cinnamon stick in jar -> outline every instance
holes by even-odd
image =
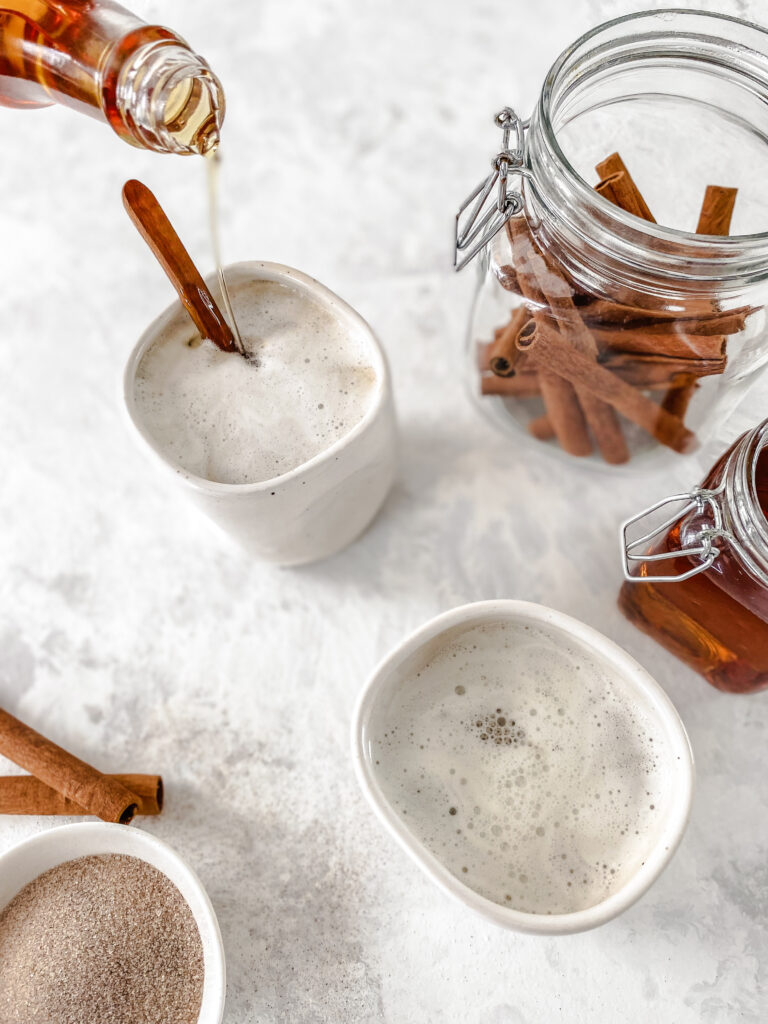
[[[509,379],[490,374],[480,376],[480,393],[485,396],[497,396],[512,397],[521,399],[542,397],[541,377],[538,370],[530,370],[522,374],[517,374]]]
[[[129,824],[138,810],[139,798],[117,780],[105,775],[60,747],[4,710],[0,708],[0,753],[34,775],[47,785],[91,814],[110,822]]]
[[[584,324],[573,301],[572,290],[564,276],[552,266],[544,261],[533,242],[519,227],[513,226],[513,219],[507,222],[522,288],[537,305],[548,309],[566,348],[572,347],[595,361],[598,354],[596,342]],[[603,458],[610,464],[620,464],[629,460],[629,452],[615,411],[591,390],[572,382],[585,421]],[[546,364],[539,359],[539,369],[568,379],[556,361]],[[552,408],[544,401],[561,445],[566,449],[555,419],[560,410]],[[519,336],[518,345],[523,339]]]
[[[615,205],[640,218],[653,220],[641,195],[626,171],[617,171],[604,178],[594,187],[597,192]],[[649,216],[644,216],[647,211]]]
[[[728,236],[737,193],[736,188],[713,185],[707,185],[696,230],[697,234],[721,236]]]
[[[729,234],[731,220],[738,189],[713,185],[707,185],[696,230],[697,234],[725,236]],[[682,418],[686,415],[691,401],[699,384],[695,375],[691,374],[685,387],[670,389],[662,403],[664,409]],[[713,338],[722,346],[723,364],[727,337],[723,334]],[[712,309],[716,312],[718,307],[713,302]]]
[[[589,434],[585,414],[575,389],[571,383],[558,374],[546,368],[540,367],[539,377],[541,396],[556,438],[565,452],[576,457],[583,457],[591,454],[593,447]]]
[[[618,152],[615,152],[596,165],[595,169],[601,180],[597,188],[609,181],[613,182],[608,188],[608,194],[603,193],[610,201],[626,210],[652,223],[656,222],[646,202]],[[619,181],[618,175],[623,175]]]
[[[33,775],[0,776],[0,815],[84,816],[90,813],[81,806],[50,787]],[[139,800],[137,814],[151,816],[160,814],[164,801],[163,783],[160,776],[144,774],[119,774],[107,776],[127,788]]]
[[[758,311],[759,307],[743,306],[724,312],[713,311],[710,300],[697,300],[688,302],[679,310],[660,309],[656,310],[616,303],[603,299],[597,299],[591,303],[580,308],[581,316],[590,329],[607,330],[614,328],[630,331],[641,331],[645,334],[664,336],[685,333],[698,336],[706,336],[737,333],[743,329],[748,316]]]
[[[528,422],[527,427],[529,434],[538,440],[545,441],[552,440],[555,436],[554,428],[547,414],[544,414],[535,418]]]
[[[696,375],[688,373],[681,361],[660,360],[650,357],[643,359],[616,353],[616,357],[596,365],[608,370],[625,383],[644,390],[666,392],[672,389],[678,389],[697,379]],[[487,395],[499,395],[522,398],[530,398],[541,394],[541,369],[528,357],[524,356],[525,364],[513,377],[503,378],[490,374],[481,376],[481,393]],[[528,334],[522,334],[523,342]],[[711,372],[721,372],[713,368]]]
[[[512,377],[515,372],[515,366],[521,354],[517,344],[517,337],[520,331],[530,319],[531,315],[525,306],[519,306],[513,312],[509,323],[504,327],[491,345],[488,354],[488,364],[491,371],[499,377]]]
[[[617,375],[599,365],[566,341],[553,329],[537,324],[535,330],[517,341],[537,366],[557,366],[559,374],[569,380],[580,390],[592,392],[598,400],[609,404],[625,417],[643,428],[662,444],[682,453],[693,450],[696,443],[695,435],[685,427],[684,423],[634,387],[620,379]]]
[[[664,358],[719,360],[725,357],[725,337],[721,335],[696,335],[685,333],[672,333],[663,335],[623,329],[591,327],[591,330],[601,352],[601,357],[621,353],[625,354],[652,355]]]
[[[671,384],[682,375],[695,379],[706,376],[723,374],[726,367],[726,356],[714,359],[679,358],[648,354],[613,352],[600,359],[600,365],[611,370],[627,383],[646,388]]]

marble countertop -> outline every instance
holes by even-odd
[[[694,458],[649,476],[609,476],[562,465],[498,434],[474,411],[461,380],[462,345],[475,274],[453,275],[449,255],[452,216],[496,143],[490,117],[504,102],[529,110],[552,58],[584,29],[636,6],[623,0],[439,2],[308,0],[135,2],[136,13],[174,27],[206,55],[226,85],[228,110],[223,150],[223,245],[226,259],[267,258],[296,265],[337,290],[370,320],[389,351],[404,438],[402,472],[382,514],[360,542],[327,563],[289,572],[253,564],[209,528],[135,447],[120,413],[120,371],[141,329],[171,299],[170,288],[121,209],[120,186],[135,175],[154,187],[202,268],[210,269],[203,170],[198,161],[155,157],[124,146],[101,124],[60,109],[24,113],[0,109],[3,155],[0,167],[0,437],[0,703],[105,771],[162,771],[168,796],[164,815],[138,824],[168,841],[196,867],[218,912],[228,961],[228,1023],[409,1022],[536,1024],[540,1022],[763,1022],[768,1015],[768,798],[764,764],[768,695],[742,699],[721,695],[631,627],[618,613],[617,522],[655,498],[695,483],[703,466]],[[552,605],[605,631],[658,677],[681,711],[697,755],[698,785],[690,828],[671,865],[650,893],[621,918],[594,932],[558,940],[505,933],[447,900],[385,835],[355,785],[349,756],[349,719],[358,692],[376,661],[426,618],[465,601],[516,596]],[[0,820],[0,850],[52,824],[39,818]],[[719,446],[760,415],[764,386],[723,429]],[[759,19],[761,1],[700,4]]]

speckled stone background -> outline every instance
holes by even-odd
[[[225,257],[283,260],[315,275],[356,305],[375,327],[390,353],[404,438],[402,475],[380,518],[362,540],[327,564],[288,572],[252,564],[200,520],[136,448],[120,415],[120,371],[141,328],[171,299],[170,287],[121,209],[119,190],[126,177],[139,176],[156,190],[202,267],[210,269],[203,170],[197,161],[154,157],[123,146],[105,127],[68,111],[0,112],[0,438],[0,703],[106,770],[163,771],[168,795],[164,816],[138,825],[166,839],[195,865],[216,907],[225,940],[229,977],[227,1022],[525,1024],[544,1022],[764,1022],[768,1017],[768,792],[765,768],[768,695],[739,699],[719,694],[628,625],[613,605],[619,582],[617,521],[655,498],[694,483],[710,453],[647,477],[609,477],[556,463],[497,434],[472,408],[460,376],[461,353],[474,274],[453,275],[449,255],[452,215],[497,143],[489,117],[505,102],[529,110],[550,62],[582,30],[638,5],[617,0],[509,2],[300,0],[135,2],[139,15],[174,26],[208,57],[228,90],[222,201]],[[676,857],[654,889],[622,918],[596,932],[559,940],[507,934],[448,901],[385,836],[355,786],[348,750],[349,718],[357,693],[377,660],[426,618],[461,602],[500,596],[528,597],[579,616],[620,642],[658,677],[681,710],[697,755],[699,780],[691,826]],[[0,820],[0,850],[50,825],[43,819]],[[704,7],[767,20],[764,0],[701,2]],[[723,442],[759,416],[768,382],[723,430]]]

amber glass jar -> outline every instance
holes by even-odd
[[[492,173],[465,203],[457,223],[457,266],[477,253],[480,281],[470,325],[467,366],[473,397],[497,425],[518,437],[525,433],[558,454],[606,465],[629,463],[638,469],[694,451],[723,420],[768,360],[765,306],[768,286],[768,32],[739,20],[697,12],[657,11],[624,17],[591,31],[561,55],[549,73],[529,123],[507,108],[496,118],[504,134]]]
[[[748,693],[768,687],[768,419],[741,437],[718,461],[701,485],[688,494],[668,498],[624,524],[622,531],[625,579],[618,602],[629,619],[721,689],[736,693]]]

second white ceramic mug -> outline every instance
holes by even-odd
[[[244,484],[229,484],[210,481],[187,472],[170,462],[143,424],[135,399],[136,371],[145,352],[160,335],[176,330],[187,333],[192,330],[186,313],[177,301],[150,324],[133,350],[124,373],[123,394],[130,421],[145,445],[165,469],[170,471],[188,496],[208,517],[257,559],[287,566],[317,561],[340,551],[358,537],[375,517],[393,484],[396,468],[396,428],[389,369],[385,355],[372,329],[360,315],[334,293],[309,276],[283,265],[263,262],[243,262],[226,267],[227,282],[234,288],[242,280],[264,280],[278,282],[302,291],[348,325],[364,341],[375,376],[374,394],[363,418],[344,436],[306,463],[269,481]],[[207,280],[214,294],[218,289],[215,274]]]
[[[691,806],[694,775],[693,756],[685,729],[673,705],[658,683],[618,645],[582,622],[547,607],[519,600],[493,600],[460,606],[429,621],[395,648],[376,668],[361,693],[352,722],[352,750],[356,775],[364,794],[387,830],[426,874],[442,890],[487,919],[512,930],[544,935],[567,934],[598,927],[627,909],[654,883],[673,855],[685,831]],[[411,665],[433,655],[457,630],[502,622],[547,629],[553,641],[566,648],[574,644],[601,669],[622,682],[629,698],[641,704],[664,736],[674,757],[675,770],[667,780],[669,801],[645,861],[618,891],[596,904],[577,911],[552,914],[529,913],[489,900],[452,873],[439,857],[424,845],[391,803],[381,785],[371,739],[394,691],[408,676]]]

